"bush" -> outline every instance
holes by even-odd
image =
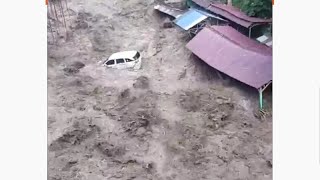
[[[272,1],[270,0],[233,0],[233,6],[235,6],[239,8],[249,16],[255,17],[266,18],[271,18],[272,16]]]

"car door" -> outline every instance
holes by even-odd
[[[122,59],[116,59],[116,68],[119,69],[124,69],[128,67],[125,65],[127,65],[124,59],[120,58]]]
[[[134,67],[136,62],[134,60],[126,58],[125,61],[128,67]]]
[[[114,68],[116,64],[115,65],[115,60],[108,60],[105,64],[107,67]]]

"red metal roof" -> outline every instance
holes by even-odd
[[[246,49],[257,52],[258,53],[266,55],[271,55],[272,57],[272,48],[269,47],[264,44],[263,44],[251,39],[240,33],[236,30],[233,28],[229,26],[211,26],[210,28],[215,31],[219,33],[226,38],[227,38],[232,41],[236,44],[245,49]]]
[[[229,6],[224,4],[212,3],[210,6],[218,8],[227,12],[239,18],[250,22],[257,23],[269,23],[273,21],[270,19],[264,19],[255,17],[251,17],[247,15],[239,9],[233,6]]]
[[[220,3],[211,3],[207,0],[193,0],[195,3],[207,9],[212,12],[225,18],[229,20],[247,28],[254,24],[258,24],[271,23],[272,21],[272,19],[260,19],[262,18],[251,17],[247,15],[239,9],[235,7],[227,5]],[[208,2],[211,5],[207,6]]]
[[[265,84],[272,80],[272,55],[266,55],[267,53],[263,54],[259,52],[250,50],[252,47],[247,45],[251,44],[236,36],[227,37],[229,33],[220,34],[224,30],[221,28],[217,31],[215,27],[212,29],[206,27],[197,34],[186,46],[192,52],[212,67],[244,83],[257,89],[261,87]]]

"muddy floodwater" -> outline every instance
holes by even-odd
[[[264,118],[257,118],[255,114],[258,104],[258,96],[257,92],[233,82],[225,82],[216,75],[215,71],[195,57],[184,47],[189,39],[187,33],[177,27],[165,28],[161,26],[166,17],[154,11],[153,7],[157,1],[149,0],[69,0],[66,15],[68,34],[63,33],[63,28],[53,28],[60,26],[58,22],[51,21],[53,29],[48,30],[48,179],[53,180],[113,180],[117,179],[156,180],[272,180],[272,114],[268,113]],[[99,61],[104,60],[113,53],[127,50],[138,50],[142,56],[142,66],[140,70],[126,70],[108,69],[100,65]]]

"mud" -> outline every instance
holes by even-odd
[[[64,72],[68,75],[75,74],[79,72],[81,68],[85,67],[85,64],[81,62],[77,61],[75,62],[74,62],[63,69]]]
[[[82,180],[117,179],[188,180],[201,179],[216,180],[220,179],[233,180],[261,180],[272,179],[272,114],[268,109],[263,119],[254,117],[258,106],[256,94],[250,93],[235,84],[226,85],[224,81],[219,79],[212,69],[195,59],[185,47],[187,41],[186,34],[177,27],[164,29],[160,26],[165,18],[153,12],[155,2],[151,0],[109,1],[94,0],[90,1],[78,0],[70,0],[68,4],[70,15],[67,19],[69,39],[52,39],[48,29],[48,180],[67,179]],[[99,65],[99,61],[104,60],[111,54],[123,50],[139,50],[142,55],[142,69],[136,71],[126,70],[107,69]],[[62,27],[57,31],[63,32]]]
[[[145,76],[141,76],[137,78],[135,83],[133,85],[134,88],[146,89],[149,88],[149,78]]]

